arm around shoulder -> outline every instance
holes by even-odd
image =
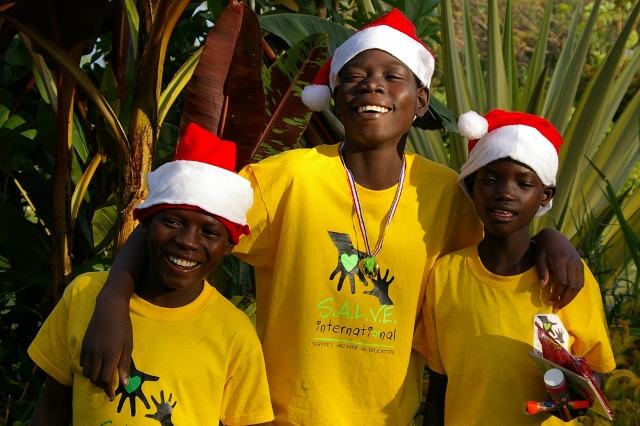
[[[72,387],[64,385],[48,375],[42,392],[36,404],[32,418],[28,425],[35,426],[67,426],[71,423],[72,417]]]
[[[146,235],[139,226],[133,232],[114,260],[109,276],[97,299],[95,309],[86,331],[82,344],[80,363],[83,369],[83,375],[89,379],[95,385],[103,389],[109,398],[115,398],[113,375],[117,366],[120,382],[125,383],[129,372],[131,355],[133,348],[132,326],[129,311],[129,301],[134,291],[136,281],[140,280],[146,271],[149,261]]]
[[[565,235],[554,229],[545,228],[532,238],[537,243],[536,260],[536,267],[541,287],[545,287],[549,281],[549,271],[553,272],[556,284],[552,290],[548,303],[553,305],[554,312],[569,304],[582,289],[584,285],[584,273],[583,264],[577,251]]]

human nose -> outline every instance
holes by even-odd
[[[371,75],[361,81],[360,91],[364,93],[371,92],[384,92],[386,89],[384,84],[384,80],[381,76]]]
[[[185,226],[179,232],[175,239],[176,243],[183,248],[189,250],[194,250],[198,248],[198,236],[196,230],[191,227]]]
[[[503,182],[496,185],[495,190],[494,197],[499,200],[504,200],[509,201],[515,199],[514,185],[507,182]]]

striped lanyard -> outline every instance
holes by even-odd
[[[368,236],[356,187],[355,181],[351,172],[347,167],[343,155],[344,143],[343,141],[339,149],[340,160],[346,172],[347,179],[352,198],[354,208],[365,245],[368,257],[360,260],[359,265],[361,271],[369,278],[373,279],[379,271],[379,266],[375,258],[382,248],[387,229],[397,209],[401,194],[405,177],[406,163],[404,154],[402,158],[402,166],[394,199],[391,205],[385,226],[377,244],[373,251],[371,251]]]

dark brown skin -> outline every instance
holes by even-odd
[[[71,423],[72,417],[72,387],[63,385],[59,382],[50,376],[47,376],[43,391],[37,402],[33,415],[29,423],[32,426],[67,426]]]
[[[335,98],[345,130],[344,159],[357,184],[372,190],[387,189],[397,184],[407,135],[415,116],[422,117],[428,109],[429,93],[427,88],[419,87],[411,71],[391,55],[377,50],[367,50],[354,57],[340,72],[341,84],[335,91]],[[111,379],[116,368],[121,382],[125,382],[128,375],[133,342],[128,309],[129,300],[149,261],[144,249],[146,241],[141,232],[135,230],[122,248],[114,262],[108,279],[98,298],[96,309],[87,329],[82,347],[83,374],[110,396],[114,397],[114,384]],[[583,286],[582,264],[577,253],[566,237],[554,230],[546,230],[535,237],[539,247],[536,266],[542,287],[549,282],[549,271],[553,272],[558,284],[551,295],[558,308],[567,304]],[[364,105],[374,105],[389,108],[386,112],[358,113],[357,108]]]

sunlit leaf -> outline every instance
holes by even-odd
[[[546,117],[562,135],[565,133],[573,109],[577,91],[591,41],[591,36],[597,20],[598,13],[602,0],[595,0],[591,13],[576,47],[575,50],[570,50],[571,54],[570,59],[560,80],[557,94],[547,113]],[[573,47],[568,45],[564,49]]]
[[[265,129],[260,139],[260,145],[256,146],[247,159],[256,161],[291,148],[295,145],[309,122],[311,111],[303,105],[300,96],[304,87],[312,82],[314,77],[326,60],[327,34],[319,33],[310,36],[295,45],[291,48],[268,69],[264,76],[264,83],[267,109]]]
[[[1,128],[9,117],[10,110],[15,98],[9,91],[0,88],[0,126]]]
[[[487,60],[487,108],[490,110],[498,108],[510,111],[511,107],[510,92],[505,67],[500,32],[500,27],[497,0],[490,0],[489,4]]]
[[[180,68],[173,77],[161,95],[158,102],[158,126],[162,126],[165,116],[179,95],[186,86],[191,78],[201,56],[203,48],[199,48]]]
[[[546,4],[544,17],[541,23],[539,35],[536,41],[536,45],[527,72],[525,84],[519,100],[516,98],[513,99],[518,103],[518,111],[524,111],[527,106],[532,104],[530,98],[535,86],[541,86],[543,90],[548,72],[543,72],[545,65],[545,58],[547,51],[550,24],[553,10],[553,4],[554,0],[548,0]],[[535,111],[529,110],[530,113],[542,115],[541,107],[537,107]],[[538,105],[540,100],[544,98],[540,95],[534,104]],[[541,76],[546,77],[541,82]],[[540,88],[537,93],[541,93]]]
[[[117,215],[117,208],[113,204],[99,209],[95,211],[92,223],[93,233],[94,249],[96,253],[103,251],[106,247],[113,243],[115,232],[115,227]]]
[[[95,172],[104,158],[98,152],[87,166],[78,182],[76,184],[71,200],[71,222],[72,220],[71,228],[73,228],[73,224],[77,218],[81,203]]]
[[[587,159],[593,168],[597,171],[600,176],[606,183],[606,193],[610,203],[615,213],[628,246],[631,256],[636,264],[636,269],[640,269],[640,238],[629,225],[622,211],[620,204],[618,203],[616,194],[611,184],[604,174],[589,160]],[[634,293],[637,294],[640,292],[640,287],[636,287]]]

